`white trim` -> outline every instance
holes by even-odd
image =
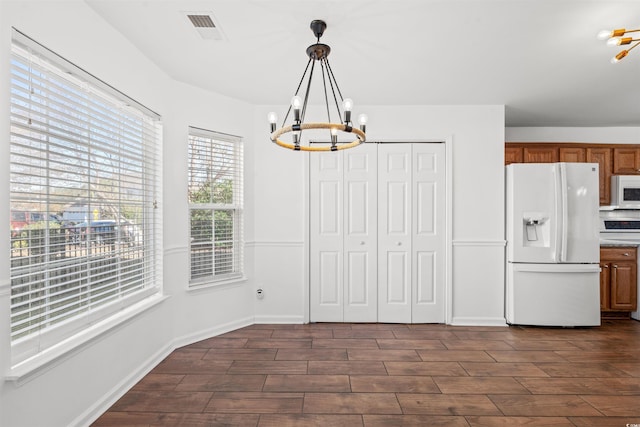
[[[280,316],[274,315],[265,315],[263,316],[257,316],[253,319],[255,324],[299,324],[308,323],[308,321],[305,322],[304,316],[290,315],[284,315]]]
[[[206,339],[248,326],[253,325],[253,319],[249,317],[190,334],[175,339],[165,346],[161,348],[153,355],[149,358],[135,371],[122,380],[93,405],[86,410],[71,423],[71,426],[87,426],[91,424],[95,421],[105,412],[120,398],[162,361],[166,357],[178,348]]]
[[[477,318],[473,317],[454,317],[451,325],[456,326],[495,326],[506,327],[510,326],[506,323],[506,319],[502,317],[498,318],[489,318],[481,317]]]
[[[234,277],[232,278],[214,281],[210,279],[204,280],[200,282],[190,282],[187,287],[187,292],[191,293],[213,288],[221,289],[225,289],[235,287],[245,283],[249,280],[244,276]]]
[[[506,247],[506,240],[453,240],[453,246],[463,246],[472,247],[483,246],[502,247]]]
[[[251,247],[255,248],[260,247],[304,247],[307,242],[303,241],[253,241],[251,242],[245,242],[245,247]]]
[[[450,135],[444,139],[445,147],[445,162],[446,160],[445,181],[446,202],[445,209],[445,258],[445,303],[445,324],[451,324],[453,313],[453,251],[452,247],[453,237],[453,147],[453,136]]]
[[[188,253],[188,249],[190,249],[186,246],[180,245],[175,245],[177,246],[165,247],[163,252],[164,256],[171,256],[184,254]]]
[[[19,363],[11,368],[5,375],[5,380],[17,383],[17,385],[21,385],[42,374],[56,365],[83,350],[84,346],[89,345],[114,328],[123,326],[139,315],[156,306],[169,297],[157,293],[119,312],[92,326],[85,329],[54,346],[50,347],[30,358]]]

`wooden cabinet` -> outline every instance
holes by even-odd
[[[562,145],[559,149],[559,162],[586,162],[586,148],[578,147],[562,147]]]
[[[523,154],[523,147],[519,146],[515,146],[511,147],[506,145],[505,150],[505,165],[513,163],[524,163]]]
[[[600,262],[601,271],[600,276],[600,297],[601,311],[605,314],[609,312],[629,312],[637,310],[637,247],[633,246],[626,247],[601,247],[600,252],[601,261]]]
[[[590,163],[599,163],[599,193],[600,205],[610,205],[610,193],[612,169],[611,154],[612,150],[611,148],[589,147],[586,150],[586,161]]]
[[[625,148],[613,148],[613,174],[640,174],[640,149],[633,147]]]
[[[548,144],[547,146],[525,147],[523,149],[523,161],[526,163],[551,163],[558,162],[558,147],[553,144]]]

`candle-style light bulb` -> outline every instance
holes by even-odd
[[[364,114],[360,114],[358,118],[360,126],[360,129],[364,132],[366,132],[366,124],[368,120],[368,116],[367,115],[363,113]]]
[[[347,98],[343,100],[344,117],[345,116],[344,120],[346,124],[349,124],[351,120],[351,112],[353,108],[353,103],[352,99],[348,98]]]
[[[276,129],[276,123],[278,118],[276,113],[274,112],[270,112],[268,115],[268,120],[270,124],[271,130],[271,132],[274,132]]]
[[[616,63],[623,59],[623,58],[627,56],[628,52],[628,50],[623,50],[616,55],[616,56],[611,59],[611,63],[615,64]]]
[[[300,109],[302,105],[302,99],[298,96],[297,95],[292,98],[291,103],[294,113],[294,119],[296,122],[300,122]]]

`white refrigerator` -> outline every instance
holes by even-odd
[[[512,324],[567,327],[600,325],[599,260],[599,194],[598,163],[523,163],[506,166],[507,271],[505,310],[507,323]]]

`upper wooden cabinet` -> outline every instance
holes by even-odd
[[[559,156],[558,154],[559,150],[557,146],[553,144],[548,145],[550,146],[523,147],[523,159],[524,163],[551,163],[558,162]]]
[[[610,205],[610,192],[612,171],[611,152],[612,149],[608,148],[595,147],[586,148],[586,162],[591,163],[599,163],[599,193],[600,205]]]
[[[633,147],[613,148],[613,174],[640,174],[640,149]]]
[[[599,164],[599,193],[601,205],[610,205],[610,197],[611,176],[615,174],[640,174],[640,145],[616,144],[548,143],[505,143],[505,164],[516,163],[526,163],[535,162],[539,163],[556,162],[586,162]]]

